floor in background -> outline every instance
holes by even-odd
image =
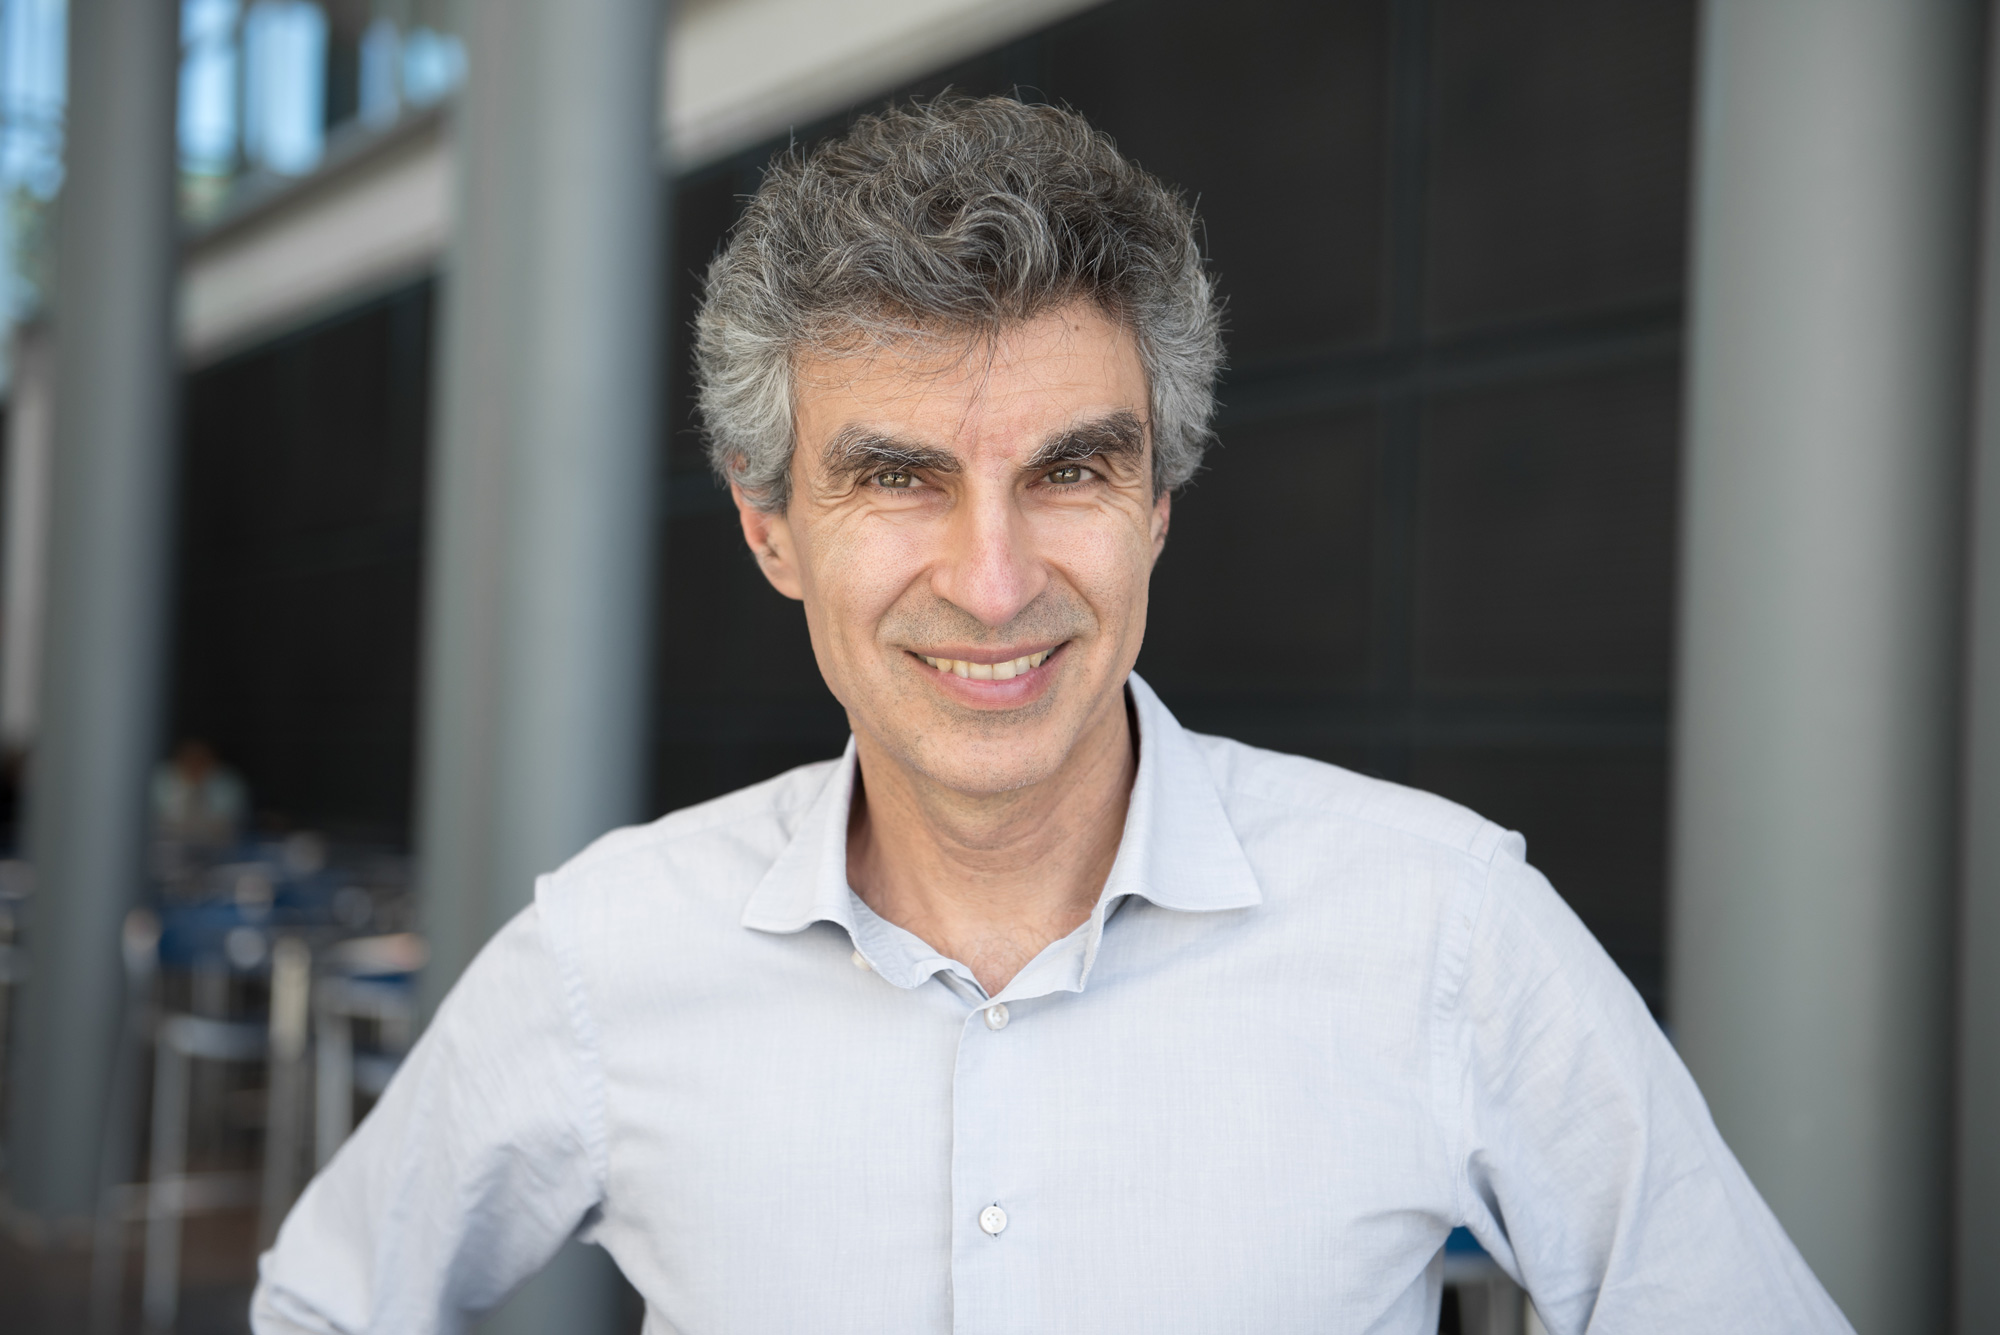
[[[251,1257],[255,1215],[245,1210],[188,1219],[183,1244],[182,1289],[175,1335],[248,1335],[247,1311],[255,1274]],[[0,1232],[0,1331],[10,1335],[87,1335],[90,1258],[85,1249],[60,1247],[32,1248]],[[119,1335],[135,1335],[140,1330],[139,1307],[141,1263],[138,1247],[142,1230],[135,1226],[128,1230]]]

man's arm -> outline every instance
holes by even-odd
[[[1525,1284],[1553,1335],[1600,1331],[1851,1332],[1721,1138],[1694,1082],[1621,972],[1510,839],[1495,859],[1482,897],[1475,903],[1454,992],[1444,998],[1452,1021],[1441,1055],[1440,1083],[1457,1122],[1463,1220],[1488,1250]]]
[[[306,1190],[262,1260],[251,1320],[258,1335],[454,1332],[495,1304],[546,1262],[596,1206],[602,1191],[603,1148],[599,1076],[539,909],[530,907],[503,929],[471,964],[368,1118]]]

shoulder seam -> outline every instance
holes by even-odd
[[[1340,819],[1406,836],[1443,851],[1465,858],[1475,866],[1490,866],[1508,832],[1506,828],[1475,812],[1469,812],[1475,824],[1467,844],[1455,843],[1441,837],[1350,811],[1303,803],[1264,793],[1250,791],[1234,785],[1217,784],[1218,790],[1230,796],[1263,802],[1301,813]]]
[[[1466,1206],[1465,1146],[1468,1136],[1462,1100],[1444,1097],[1453,1092],[1450,1076],[1460,1026],[1461,998],[1470,964],[1473,937],[1490,901],[1501,843],[1496,839],[1484,859],[1472,859],[1482,874],[1467,880],[1453,896],[1452,910],[1440,934],[1432,1011],[1433,1023],[1439,1026],[1432,1043],[1434,1119],[1444,1132],[1449,1154],[1453,1219],[1458,1225],[1469,1215]]]
[[[811,807],[812,801],[780,803],[733,815],[720,815],[704,819],[685,828],[666,830],[661,827],[680,812],[669,813],[644,824],[624,827],[607,833],[546,876],[566,881],[581,864],[660,852],[681,842],[739,824],[786,819]],[[599,846],[622,834],[632,836],[619,842],[626,846],[599,851]]]
[[[538,878],[534,905],[538,923],[561,981],[571,1030],[579,1047],[579,1057],[589,1089],[586,1105],[589,1110],[589,1124],[584,1128],[585,1148],[597,1186],[597,1201],[605,1200],[609,1190],[608,1135],[608,1098],[598,1033],[580,971],[576,967],[574,948],[558,921],[561,912],[550,912],[554,906],[544,898],[543,891],[553,883],[553,873]]]

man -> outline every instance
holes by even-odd
[[[1504,831],[1447,802],[1331,767],[1184,732],[1133,672],[1175,489],[1199,464],[1222,349],[1189,209],[1069,112],[990,100],[936,102],[863,119],[845,138],[774,166],[710,276],[697,334],[703,415],[752,551],[773,586],[802,603],[821,671],[853,724],[847,755],[603,840],[537,885],[537,899],[476,960],[374,1113],[303,1197],[265,1263],[255,1319],[263,1332],[451,1330],[504,1295],[576,1231],[605,1246],[647,1301],[650,1331],[1433,1332],[1439,1319],[1442,1242],[1462,1224],[1526,1284],[1551,1331],[1842,1331],[1848,1329],[1714,1131],[1698,1093],[1629,985]]]

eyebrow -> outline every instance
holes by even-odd
[[[1137,415],[1129,411],[1119,411],[1071,427],[1048,439],[1023,465],[1023,472],[1040,472],[1064,464],[1080,462],[1094,458],[1135,459],[1143,454],[1145,443],[1145,425]]]
[[[835,434],[823,454],[822,467],[829,477],[853,481],[880,469],[899,469],[937,473],[956,473],[962,466],[957,456],[948,452],[851,424]]]

